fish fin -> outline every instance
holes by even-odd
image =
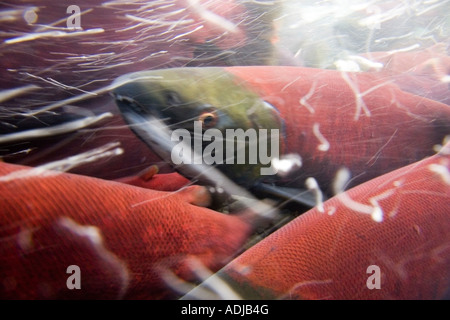
[[[210,206],[212,201],[212,197],[210,193],[206,187],[195,185],[194,185],[183,188],[176,192],[182,196],[185,201],[193,205],[204,207],[206,207]]]
[[[158,165],[152,165],[142,171],[136,175],[115,179],[115,181],[139,187],[149,189],[161,191],[175,191],[179,190],[184,187],[188,186],[192,184],[188,179],[179,174],[175,172],[169,173],[158,173],[159,169]]]

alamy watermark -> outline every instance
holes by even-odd
[[[366,282],[366,284],[367,288],[371,290],[376,289],[381,289],[381,270],[379,266],[375,265],[369,265],[366,271],[367,274],[371,274],[368,278]]]
[[[72,29],[73,30],[77,29],[81,29],[81,11],[79,6],[75,5],[71,5],[67,7],[66,12],[66,13],[71,14],[67,19],[67,23],[66,24],[68,29]]]
[[[81,289],[81,270],[79,266],[77,265],[71,265],[67,267],[66,273],[71,274],[67,279],[66,284],[67,288],[70,290],[77,289]]]
[[[67,29],[73,30],[77,30],[81,29],[81,10],[79,6],[77,5],[69,5],[66,10],[66,13],[71,15],[66,19],[66,25]],[[29,24],[33,24],[37,22],[38,18],[37,10],[35,8],[31,8],[31,9],[25,11],[23,15],[24,20]]]
[[[245,131],[242,129],[225,129],[225,137],[219,129],[212,128],[208,129],[203,132],[201,121],[194,121],[193,144],[191,134],[187,129],[176,129],[172,131],[171,141],[179,142],[173,148],[171,154],[171,159],[173,163],[177,165],[184,164],[205,164],[210,165],[233,164],[257,164],[268,167],[260,168],[260,175],[273,175],[278,172],[271,164],[272,159],[279,159],[280,151],[280,136],[279,129],[263,129],[257,129],[250,128]],[[204,149],[203,142],[210,142]],[[268,153],[270,145],[270,156]]]
[[[80,290],[81,288],[81,268],[77,265],[71,265],[67,267],[66,273],[71,275],[67,278],[66,285],[69,290],[77,289]],[[371,265],[366,268],[366,273],[371,275],[367,279],[366,284],[367,288],[371,290],[376,289],[381,289],[381,270],[379,266],[375,265]]]

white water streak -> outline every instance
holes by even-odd
[[[4,135],[0,135],[0,144],[5,143],[11,143],[31,139],[40,138],[58,135],[68,133],[84,128],[101,121],[106,118],[109,118],[113,116],[111,112],[107,112],[100,115],[91,117],[87,117],[82,119],[69,122],[45,128],[33,129]]]
[[[90,29],[82,31],[71,32],[59,31],[50,31],[35,33],[31,33],[23,35],[19,37],[8,39],[3,42],[6,44],[14,44],[23,42],[32,41],[37,39],[56,38],[67,37],[84,36],[88,34],[94,34],[103,33],[105,29],[99,28],[93,28],[95,29]]]
[[[44,177],[57,175],[80,165],[96,161],[103,158],[119,155],[123,153],[123,149],[119,148],[114,148],[120,145],[120,143],[116,142],[114,143],[110,143],[98,148],[73,156],[60,160],[48,163],[37,167],[15,171],[0,177],[0,182],[5,182],[12,181],[16,179],[24,179],[36,177]]]

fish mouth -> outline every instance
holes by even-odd
[[[123,95],[116,93],[112,93],[113,96],[119,109],[122,113],[127,113],[131,112],[137,114],[151,114],[155,113],[150,110],[145,109],[138,101],[128,96]]]
[[[162,77],[154,74],[150,71],[142,71],[123,75],[114,80],[110,87],[110,94],[114,99],[119,110],[122,115],[132,113],[143,117],[152,116],[156,118],[163,119],[164,117],[159,111],[161,102],[155,100],[149,92],[148,85],[149,83],[153,83],[153,81],[162,79]],[[130,121],[124,116],[125,120],[131,125],[135,123]],[[133,121],[136,121],[137,117],[133,117]]]
[[[161,114],[157,110],[156,108],[150,108],[146,107],[140,102],[136,99],[128,88],[132,89],[132,83],[125,85],[125,87],[119,87],[118,90],[111,92],[112,97],[113,97],[119,110],[122,115],[132,113],[137,115],[141,115],[142,117],[151,116],[157,118],[162,118]],[[129,122],[127,118],[124,116],[125,120],[130,124],[134,124]],[[133,121],[137,119],[135,119],[135,117]]]
[[[211,191],[214,198],[218,198],[222,201],[232,199],[243,208],[250,210],[248,213],[263,221],[276,219],[279,213],[277,209],[255,198],[254,195],[235,183],[220,171],[213,166],[202,163],[197,163],[195,157],[193,163],[186,164],[186,159],[181,158],[180,164],[173,167],[183,175],[190,178],[196,183],[212,187]],[[135,108],[124,108],[122,112],[123,116],[137,136],[165,161],[173,164],[172,154],[175,144],[171,139],[172,130],[159,118],[150,112],[144,115],[137,112]],[[124,100],[124,98],[116,95],[117,99]],[[129,99],[125,98],[125,102],[128,103]]]
[[[139,138],[162,159],[169,162],[172,145],[170,139],[172,132],[167,124],[163,119],[160,113],[154,108],[147,108],[129,94],[125,92],[127,88],[120,87],[120,89],[111,93],[116,103],[123,118],[135,135]]]
[[[164,122],[166,126],[173,129],[181,127],[190,130],[190,117],[187,121],[182,119],[187,114],[187,109],[182,107],[189,105],[183,102],[176,92],[166,89],[160,85],[157,81],[165,78],[156,75],[151,71],[145,71],[124,75],[116,79],[111,86],[112,90],[110,93],[114,99],[120,112],[130,126],[136,124],[136,120],[151,117],[153,120],[158,119]],[[134,113],[136,116],[129,120],[127,114]]]
[[[138,137],[154,152],[164,161],[171,164],[174,168],[185,176],[191,178],[198,175],[197,169],[193,171],[189,165],[178,166],[174,164],[172,157],[172,151],[175,146],[175,142],[170,139],[173,132],[171,123],[172,117],[163,114],[160,102],[149,93],[148,78],[155,80],[155,76],[148,77],[146,72],[134,73],[125,75],[116,79],[112,84],[113,90],[110,94],[114,99],[123,118],[128,125],[131,131]],[[153,89],[157,92],[157,87]]]

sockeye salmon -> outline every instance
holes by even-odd
[[[450,196],[450,143],[438,154],[371,180],[336,196],[323,204],[323,212],[315,208],[298,217],[245,252],[212,277],[224,281],[235,290],[236,294],[249,299],[448,299],[450,295],[450,213],[448,205]],[[196,298],[206,291],[213,295],[209,290],[215,279],[210,279],[188,294],[185,298]],[[382,218],[380,222],[374,221],[372,214],[378,212]]]
[[[149,190],[94,178],[9,164],[0,162],[0,201],[2,205],[0,223],[0,298],[5,299],[55,299],[59,298],[92,299],[153,299],[175,297],[168,283],[163,280],[165,273],[169,271],[186,279],[196,279],[189,264],[189,259],[194,258],[209,269],[216,270],[223,266],[243,245],[250,230],[249,225],[238,217],[226,215],[204,208],[210,201],[209,194],[203,187],[195,186],[171,193]],[[80,268],[81,290],[69,290],[67,269],[71,266]]]
[[[450,58],[447,52],[445,43],[439,43],[431,47],[421,50],[416,50],[409,52],[371,52],[364,55],[367,58],[375,62],[375,66],[379,67],[379,72],[384,76],[391,79],[403,90],[409,92],[442,102],[446,104],[450,104],[450,91],[449,86],[450,78],[448,74],[450,69]]]
[[[135,127],[152,125],[144,120],[135,120],[132,114],[146,118],[152,116],[162,119],[171,130],[184,129],[194,135],[194,121],[200,121],[204,133],[206,129],[217,129],[225,135],[227,129],[279,129],[280,145],[280,155],[298,155],[301,159],[301,168],[285,177],[260,175],[261,163],[229,164],[220,164],[216,166],[237,183],[249,187],[262,180],[286,186],[304,186],[308,177],[315,178],[320,188],[329,195],[332,195],[332,183],[338,170],[343,167],[349,168],[352,177],[347,186],[351,187],[393,170],[412,163],[434,153],[433,146],[441,143],[444,137],[450,133],[450,106],[402,91],[387,78],[381,77],[374,73],[354,73],[295,67],[231,67],[227,68],[191,68],[144,71],[122,76],[116,81],[124,83],[113,91],[116,101],[126,120]],[[210,143],[203,138],[203,148]],[[245,147],[248,156],[249,146],[248,142]],[[274,144],[268,134],[267,140]]]

